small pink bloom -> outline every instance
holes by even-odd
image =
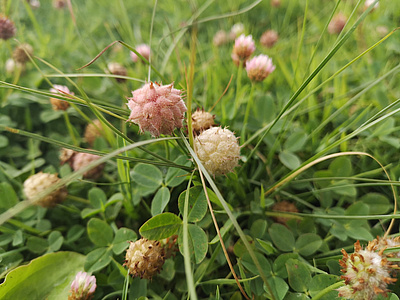
[[[67,86],[54,84],[53,86],[54,87],[50,89],[50,93],[51,92],[55,94],[59,94],[63,95],[67,94],[74,95],[74,92],[70,91],[68,87]]]
[[[338,14],[334,16],[328,26],[328,32],[331,34],[339,34],[343,29],[347,21],[347,17],[343,14],[342,13],[338,13]]]
[[[149,60],[150,56],[150,47],[146,44],[141,44],[137,46],[135,50],[146,59]],[[137,54],[132,51],[130,53],[131,59],[135,62],[137,62],[139,58]]]
[[[68,300],[82,300],[91,299],[93,294],[94,293],[97,286],[96,285],[96,280],[95,276],[91,276],[85,272],[78,272],[74,280],[71,285],[70,294],[68,298]]]
[[[261,54],[252,58],[251,60],[247,61],[246,66],[246,70],[249,78],[254,81],[262,81],[271,73],[275,70],[275,67],[272,62],[272,59],[266,55]]]
[[[127,104],[131,111],[131,113],[127,120],[139,125],[141,132],[147,131],[151,133],[152,136],[156,137],[162,134],[171,134],[175,128],[181,128],[185,113],[187,109],[181,95],[182,91],[177,89],[173,88],[173,84],[165,85],[161,85],[157,83],[150,82],[145,84],[143,87],[132,92],[132,98],[128,98],[129,102]]]
[[[255,50],[255,44],[252,35],[246,36],[242,33],[235,41],[235,43],[233,47],[232,58],[235,64],[237,65],[241,62],[245,62],[251,55]]]
[[[260,39],[260,43],[264,46],[268,48],[272,48],[279,38],[278,33],[274,30],[266,30],[262,35]]]

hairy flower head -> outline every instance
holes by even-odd
[[[245,36],[244,33],[237,38],[236,39],[233,47],[232,56],[231,54],[232,59],[236,65],[238,65],[242,62],[243,63],[248,59],[255,50],[255,44],[252,35]]]
[[[149,60],[150,56],[150,52],[151,52],[149,45],[145,44],[141,44],[137,46],[135,50],[146,59]],[[131,51],[130,53],[131,59],[134,61],[132,62],[137,62],[139,59],[138,55],[135,52]]]
[[[252,59],[246,62],[246,70],[249,78],[253,81],[263,81],[270,74],[275,70],[275,67],[272,62],[272,59],[266,55],[262,54],[252,58]]]
[[[128,99],[128,104],[127,104],[131,111],[128,121],[132,122],[139,125],[141,132],[147,131],[151,133],[152,136],[157,137],[163,134],[171,134],[175,128],[181,128],[183,123],[184,115],[187,109],[181,95],[182,91],[174,88],[172,83],[168,85],[163,85],[151,82],[145,84],[143,87],[132,92],[132,97]]]
[[[96,278],[95,276],[91,276],[85,272],[79,271],[81,272],[78,272],[74,280],[71,285],[70,291],[70,295],[68,296],[68,300],[87,300],[92,299],[94,293],[97,286],[96,283]]]

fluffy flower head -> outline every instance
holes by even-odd
[[[349,299],[362,300],[374,300],[379,294],[386,295],[387,291],[387,285],[397,281],[390,276],[393,267],[387,260],[386,256],[383,255],[383,248],[380,252],[375,252],[375,243],[369,244],[366,249],[362,249],[358,240],[354,247],[355,251],[350,255],[342,248],[343,259],[339,261],[341,267],[344,274],[340,277],[345,280],[345,285],[338,289],[340,297],[344,297]]]
[[[214,120],[215,116],[208,112],[204,111],[204,109],[197,109],[192,115],[192,127],[194,131],[198,133],[211,127],[215,125]]]
[[[73,95],[75,94],[71,91],[69,89],[67,86],[54,84],[53,86],[50,90],[52,93],[65,96],[69,94],[69,95]],[[53,110],[67,110],[69,106],[69,103],[66,101],[56,98],[50,98],[50,101],[52,105]]]
[[[150,240],[143,238],[135,242],[131,242],[126,254],[124,266],[127,266],[129,273],[134,277],[138,277],[147,279],[151,279],[155,275],[160,272],[166,258],[165,255],[165,250],[159,241]]]
[[[217,31],[213,38],[213,44],[218,47],[219,46],[221,46],[227,43],[228,39],[227,33],[223,30],[218,30],[220,31]]]
[[[30,58],[29,57],[33,55],[33,48],[31,45],[24,43],[15,48],[12,55],[15,62],[19,63],[20,64],[24,64],[29,61]]]
[[[182,91],[174,88],[173,83],[168,85],[163,85],[151,82],[145,84],[143,87],[132,92],[132,97],[127,99],[129,100],[127,104],[131,111],[131,113],[127,120],[139,125],[141,132],[147,131],[151,133],[152,136],[157,137],[163,134],[171,134],[175,128],[181,128],[185,113],[187,109],[181,95]]]
[[[272,48],[279,38],[277,31],[273,30],[266,30],[262,35],[260,39],[260,43],[264,46],[268,48]]]
[[[338,13],[338,14],[334,16],[328,26],[328,32],[331,34],[339,34],[343,29],[347,21],[347,17],[343,14],[342,13]]]
[[[88,165],[94,161],[99,160],[100,156],[94,154],[79,152],[75,153],[70,161],[70,163],[74,171],[80,170],[82,168]],[[85,172],[83,175],[84,178],[93,179],[97,179],[102,176],[102,172],[104,168],[104,164],[101,164]]]
[[[222,175],[231,172],[238,164],[240,150],[237,139],[234,134],[230,130],[219,127],[212,127],[202,132],[199,136],[197,136],[194,142],[194,149],[199,159],[210,174],[215,175]]]
[[[55,174],[52,174],[40,172],[29,177],[24,183],[24,192],[28,200],[30,201],[50,187],[60,181],[59,177]],[[67,191],[65,187],[61,187],[46,196],[41,198],[33,204],[45,207],[54,207],[55,205],[64,201],[67,195]]]
[[[6,40],[12,38],[16,33],[16,28],[13,22],[5,16],[4,15],[0,15],[0,39]]]
[[[244,34],[243,34],[236,38],[235,43],[233,47],[232,58],[235,64],[239,65],[240,61],[244,62],[248,59],[255,50],[255,44],[252,35],[245,36]]]
[[[116,62],[112,62],[107,65],[108,70],[114,75],[125,76],[127,76],[127,69],[122,65]],[[114,78],[118,81],[116,82],[123,82],[126,80],[123,78]]]
[[[95,276],[91,276],[85,272],[79,271],[81,272],[78,272],[74,280],[71,285],[70,292],[70,296],[69,294],[68,300],[88,300],[92,298],[93,294],[94,293],[97,286],[96,284],[96,280]]]
[[[256,56],[254,57],[246,63],[246,70],[249,78],[254,81],[263,81],[270,74],[275,70],[275,67],[272,62],[272,59],[266,55],[261,54],[261,55]]]
[[[149,60],[150,54],[150,47],[146,44],[141,44],[137,46],[135,50],[141,55],[148,60]],[[137,62],[139,58],[137,54],[132,51],[130,53],[131,59],[135,62]]]

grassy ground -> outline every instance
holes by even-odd
[[[342,247],[350,254],[357,239],[364,246],[377,236],[398,235],[398,221],[388,230],[391,218],[398,218],[395,204],[400,173],[399,162],[400,137],[398,131],[400,44],[397,29],[400,13],[400,2],[381,0],[378,8],[367,10],[363,1],[282,1],[279,7],[272,6],[270,1],[123,1],[72,1],[72,9],[55,9],[50,1],[42,1],[40,8],[33,9],[27,1],[2,1],[1,9],[15,24],[17,31],[15,38],[0,41],[0,68],[6,71],[6,62],[20,43],[28,43],[35,49],[30,62],[0,74],[0,232],[0,274],[4,282],[0,287],[0,299],[57,299],[66,298],[75,273],[84,270],[96,276],[97,286],[94,299],[240,299],[334,299],[339,295],[336,289],[344,285],[339,264]],[[241,147],[239,166],[224,176],[209,176],[193,151],[192,136],[187,127],[156,139],[148,133],[140,134],[138,125],[126,122],[130,112],[126,104],[131,92],[150,82],[174,83],[175,88],[183,90],[188,116],[198,107],[215,114],[215,123],[235,132]],[[177,234],[175,255],[165,261],[162,272],[151,280],[130,277],[123,264],[128,243],[144,237],[160,241]],[[251,82],[245,70],[231,62],[233,40],[217,47],[212,40],[218,30],[229,32],[236,23],[243,23],[245,35],[252,34],[256,47],[254,55],[267,54],[277,68],[263,82]],[[65,184],[68,191],[67,200],[53,208],[42,208],[27,200],[23,188],[26,178],[41,171],[60,175],[61,182],[45,191],[36,200]],[[75,173],[69,164],[60,165],[59,153],[62,147],[103,157]],[[66,111],[52,109],[49,89],[55,84],[65,85],[76,94],[72,99],[65,95],[55,96],[71,103]],[[151,47],[151,64],[131,61],[130,51],[143,42]],[[84,137],[85,127],[97,118],[103,124],[101,134],[92,145]],[[330,34],[328,28],[331,17],[343,12],[348,21],[341,33]],[[262,47],[259,37],[269,28],[278,31],[279,41],[271,48]],[[118,82],[107,67],[110,62],[118,62],[126,68],[128,80]],[[95,180],[81,178],[85,170],[105,162],[104,172]],[[391,299],[398,299],[399,284],[391,284]],[[87,67],[80,69],[100,53],[99,57]],[[216,215],[213,221],[210,205]],[[244,280],[238,284],[235,275]]]

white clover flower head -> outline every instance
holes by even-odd
[[[244,33],[237,38],[236,39],[233,47],[232,56],[231,54],[232,59],[236,65],[240,65],[240,62],[244,63],[251,55],[255,50],[255,44],[252,35],[245,36]]]
[[[364,6],[365,9],[368,9],[370,5],[371,6],[375,1],[376,0],[366,0]],[[377,9],[379,6],[379,0],[374,6],[372,10]]]
[[[7,60],[5,64],[5,67],[6,73],[10,74],[14,72],[16,67],[16,62],[11,58],[7,59]]]
[[[131,112],[128,121],[138,124],[141,132],[148,131],[152,136],[157,137],[163,134],[171,134],[175,128],[181,128],[183,124],[184,114],[187,109],[181,95],[182,91],[174,88],[172,83],[168,85],[163,85],[151,82],[145,84],[143,87],[132,92],[132,97],[127,99],[129,100],[127,104]]]
[[[26,179],[23,185],[24,187],[23,189],[28,201],[32,201],[39,195],[47,189],[56,184],[61,180],[56,174],[53,174],[40,172],[33,175]],[[67,189],[63,186],[57,189],[46,196],[41,198],[37,201],[32,204],[37,205],[44,207],[53,207],[59,203],[63,202],[67,195]]]
[[[130,242],[130,245],[126,253],[124,266],[128,268],[129,273],[134,277],[139,277],[143,279],[152,279],[152,277],[160,272],[164,263],[166,258],[165,254],[165,250],[159,241],[144,239],[146,238],[142,238],[134,242]]]
[[[234,40],[241,35],[244,34],[245,30],[244,25],[241,23],[237,23],[233,25],[230,31],[229,35],[232,41],[233,40]]]
[[[192,115],[192,127],[194,131],[198,133],[211,127],[215,125],[214,121],[215,117],[215,116],[208,112],[204,111],[204,109],[197,109]]]
[[[146,59],[149,60],[150,56],[150,54],[151,50],[149,45],[145,44],[139,44],[135,49],[136,51]],[[139,59],[138,55],[132,51],[130,53],[131,59],[135,62],[137,62]]]
[[[237,139],[232,131],[226,128],[216,127],[211,127],[203,132],[194,139],[194,149],[198,157],[208,172],[212,175],[223,175],[233,171],[238,164],[240,149]]]
[[[246,70],[249,78],[253,81],[262,81],[267,77],[274,71],[276,67],[272,64],[272,59],[266,55],[261,54],[252,58],[252,59],[246,62]]]
[[[94,293],[97,286],[96,283],[96,279],[94,275],[90,276],[88,273],[80,271],[81,272],[78,272],[74,280],[71,285],[70,292],[70,296],[69,294],[68,300],[86,300],[91,299]]]
[[[344,297],[349,299],[362,300],[366,299],[371,300],[375,299],[380,294],[384,295],[388,292],[387,285],[392,283],[398,280],[391,277],[391,274],[393,270],[391,264],[383,254],[383,250],[376,252],[374,250],[376,244],[372,242],[363,250],[358,240],[354,245],[354,252],[350,255],[342,248],[343,259],[339,261],[343,275],[341,277],[345,282],[346,285],[338,289],[339,293],[339,297]]]

